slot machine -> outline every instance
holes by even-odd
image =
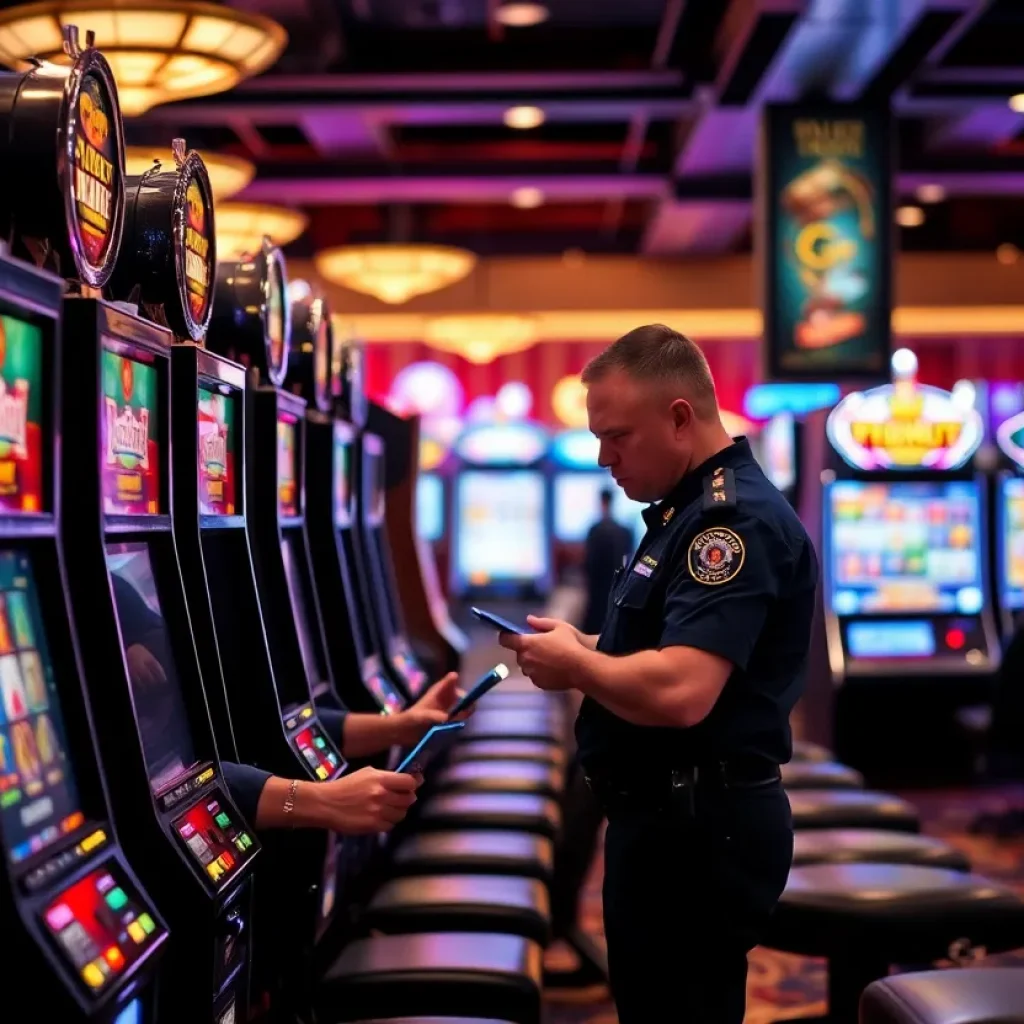
[[[799,464],[798,444],[800,424],[792,412],[779,412],[764,422],[751,439],[751,445],[758,463],[769,480],[791,503],[795,503],[799,483],[797,471]]]
[[[957,707],[986,701],[1000,657],[987,573],[985,493],[982,479],[970,464],[983,437],[982,421],[969,397],[918,383],[914,354],[903,348],[893,355],[893,383],[847,396],[827,415],[828,462],[821,476],[821,556],[828,671],[811,684],[834,686],[834,737],[837,757],[876,779],[939,777],[962,770],[967,754],[953,717]]]
[[[76,30],[69,28],[65,37],[70,66],[39,65],[23,75],[0,75],[6,153],[0,217],[20,259],[0,254],[0,892],[0,931],[5,937],[5,971],[31,1002],[35,1013],[56,1019],[148,1024],[156,1019],[156,970],[168,943],[168,926],[133,869],[112,816],[104,768],[117,766],[101,753],[67,591],[69,567],[65,555],[60,465],[62,333],[60,319],[64,281],[28,263],[46,264],[72,279],[100,288],[110,275],[120,242],[123,212],[121,131],[116,91],[108,64],[90,44],[80,49]]]
[[[76,425],[63,436],[62,479],[66,508],[63,531],[69,555],[69,597],[78,617],[90,623],[80,642],[87,683],[103,712],[96,725],[102,747],[116,753],[117,767],[109,781],[114,811],[128,849],[182,941],[171,945],[167,966],[173,980],[161,993],[161,1011],[171,1018],[226,1024],[248,1015],[251,945],[253,869],[260,846],[232,799],[223,775],[207,703],[174,541],[170,464],[170,351],[175,338],[201,339],[210,316],[215,266],[212,193],[202,159],[176,139],[172,160],[125,180],[124,240],[107,291],[121,302],[73,296],[65,301],[64,319],[76,342],[64,348],[63,380],[76,383],[63,391],[63,422]]]
[[[502,424],[469,425],[455,443],[458,466],[453,485],[450,557],[450,593],[461,599],[544,599],[553,585],[550,497],[544,465],[551,439],[543,426],[525,421]]]
[[[994,497],[995,513],[995,576],[1001,635],[1004,648],[1018,628],[1024,608],[1024,384],[993,384],[990,393],[994,438],[998,453],[999,465],[995,475]]]
[[[197,601],[208,592],[233,733],[241,760],[281,776],[319,781],[336,778],[347,767],[313,700],[299,630],[312,624],[293,599],[300,560],[305,561],[302,473],[305,443],[305,400],[282,389],[289,359],[290,317],[284,256],[266,240],[257,255],[220,266],[207,350],[185,345],[175,352],[175,378],[179,404],[175,447],[183,475],[198,466],[197,484],[182,499],[181,538],[190,592]],[[334,919],[339,842],[333,833],[300,830],[264,847],[274,880],[271,916],[275,923],[264,946],[258,947],[255,973],[262,974],[282,964],[286,983],[282,998],[294,1006],[311,993],[318,962],[316,951]],[[224,439],[213,442],[213,450],[224,450],[236,472],[228,489],[216,486],[217,468],[209,463],[212,432]]]

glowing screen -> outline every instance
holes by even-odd
[[[833,610],[841,615],[915,612],[977,614],[983,607],[979,489],[975,482],[888,482],[840,481],[825,489],[828,557],[829,594]]]
[[[1002,480],[1000,489],[1002,544],[1000,571],[1001,600],[1004,608],[1018,610],[1024,607],[1024,479],[1015,477]]]
[[[435,474],[423,473],[419,476],[417,483],[416,508],[416,518],[417,532],[422,539],[429,542],[439,541],[444,536],[444,491],[442,479]]]
[[[613,494],[612,515],[616,521],[630,529],[637,544],[647,529],[641,514],[646,505],[630,500],[606,473],[563,473],[554,477],[553,506],[555,539],[562,542],[577,543],[585,540],[590,529],[600,517],[600,495],[603,490],[611,490]]]

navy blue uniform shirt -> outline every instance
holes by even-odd
[[[617,575],[597,649],[612,656],[674,646],[692,647],[721,656],[735,667],[708,718],[691,728],[643,727],[626,722],[591,698],[585,698],[575,727],[581,760],[591,774],[621,774],[687,766],[742,757],[760,757],[782,764],[792,756],[789,714],[803,690],[819,567],[812,543],[792,507],[764,475],[743,437],[685,476],[666,498],[643,513],[648,529],[631,563]],[[639,675],[635,686],[653,685]]]

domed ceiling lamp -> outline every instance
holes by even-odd
[[[224,200],[244,189],[254,178],[256,169],[252,163],[241,158],[203,150],[200,154],[206,168],[215,200]],[[165,167],[174,167],[171,148],[128,146],[126,150],[126,174],[138,176],[151,169],[157,160]]]
[[[464,279],[476,265],[476,255],[466,250],[445,246],[406,244],[377,244],[360,246],[345,246],[326,249],[315,256],[315,263],[319,274],[327,281],[374,297],[387,304],[399,305],[416,296],[432,293]]]
[[[274,245],[282,247],[297,239],[303,232],[308,224],[307,214],[289,208],[263,204],[235,202],[222,202],[216,206],[215,234],[218,260],[236,260],[259,251],[263,238],[268,236]]]
[[[139,115],[159,104],[227,91],[243,80],[266,70],[278,59],[288,39],[284,29],[269,18],[222,5],[194,0],[48,0],[0,10],[0,62],[19,70],[27,69],[29,59],[34,57],[60,64],[70,60],[63,52],[62,26],[75,24],[83,32],[94,32],[96,44],[111,66],[116,79],[121,109],[125,115]]]
[[[531,348],[539,338],[537,321],[532,317],[513,314],[465,314],[437,317],[429,320],[425,326],[424,340],[427,345],[438,350],[458,355],[475,364],[487,364],[499,357],[513,354]]]

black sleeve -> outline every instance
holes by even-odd
[[[780,541],[774,538],[764,523],[750,514],[736,510],[723,517],[702,521],[697,532],[681,551],[668,586],[660,647],[687,646],[706,651],[729,660],[740,669],[745,669],[765,622],[770,604],[780,595],[780,573],[788,562],[788,551],[779,551]]]
[[[231,796],[246,822],[251,826],[255,826],[259,801],[264,787],[271,776],[268,772],[259,769],[252,766],[225,761],[220,765]]]
[[[334,742],[342,753],[344,752],[343,737],[344,723],[349,713],[347,710],[328,709],[318,709],[318,717],[327,734]]]

